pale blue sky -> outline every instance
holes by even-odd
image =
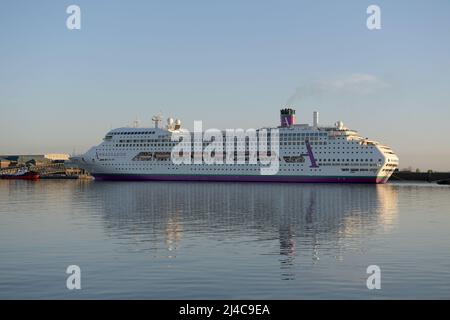
[[[204,120],[204,126],[222,128],[278,125],[279,109],[295,94],[293,101],[300,122],[312,122],[312,110],[320,111],[321,122],[328,124],[340,120],[363,135],[390,145],[399,154],[401,166],[450,170],[450,2],[446,0],[424,1],[298,1],[230,1],[111,1],[69,1],[55,0],[29,1],[7,0],[0,5],[0,154],[83,151],[100,141],[108,129],[130,124],[137,116],[144,125],[151,125],[151,116],[161,111],[164,115],[182,119],[185,126],[192,128],[194,120]],[[371,4],[380,5],[382,12],[382,30],[370,32],[366,27],[366,7]],[[82,13],[82,30],[70,32],[66,27],[66,8],[71,4],[80,5]]]

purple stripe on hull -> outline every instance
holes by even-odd
[[[323,177],[317,176],[313,177],[309,176],[258,176],[227,176],[213,175],[209,176],[193,175],[120,175],[98,174],[93,174],[96,180],[109,181],[197,181],[220,182],[281,182],[285,183],[289,182],[294,183],[357,183],[374,184],[387,183],[387,177]]]

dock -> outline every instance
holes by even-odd
[[[431,182],[435,182],[449,179],[450,177],[450,172],[419,172],[401,171],[397,171],[392,174],[392,175],[389,180],[390,181],[416,181]]]
[[[7,156],[0,156],[0,175],[11,175],[17,173],[20,169],[25,167],[29,170],[39,173],[41,179],[92,179],[92,177],[84,170],[80,168],[74,163],[70,161],[68,155],[60,154],[53,154],[49,155],[29,155]]]

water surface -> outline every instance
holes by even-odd
[[[450,298],[450,188],[430,184],[340,185],[222,183],[199,183],[60,181],[0,181],[0,298],[46,299],[51,298],[74,299],[86,298],[93,299],[119,298],[145,299],[307,299]],[[81,268],[82,290],[69,291],[66,287],[66,267],[77,264]],[[382,290],[368,290],[366,286],[366,268],[370,265],[379,265],[382,273]]]

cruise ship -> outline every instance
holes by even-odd
[[[244,160],[232,162],[226,161],[230,159],[226,145],[228,136],[225,131],[221,131],[223,147],[221,151],[213,153],[214,163],[201,162],[204,156],[202,152],[209,145],[216,141],[212,138],[198,140],[194,133],[188,133],[182,128],[180,120],[167,119],[167,125],[163,126],[161,115],[152,118],[155,124],[153,128],[140,128],[137,122],[131,127],[118,128],[107,133],[102,143],[92,148],[83,155],[71,158],[82,168],[88,171],[96,180],[171,181],[220,181],[322,183],[370,183],[375,184],[386,183],[399,164],[399,159],[391,148],[378,142],[364,138],[356,131],[348,128],[340,121],[331,126],[319,126],[319,113],[314,111],[312,124],[296,124],[296,110],[290,108],[280,110],[280,126],[256,129],[257,134],[265,132],[267,140],[259,138],[254,143],[248,137],[241,141],[227,141],[242,151],[231,153],[231,160]],[[191,136],[191,141],[184,139],[184,145],[193,146],[191,154],[173,151],[183,142],[182,134]],[[272,162],[276,161],[276,169],[263,173],[263,168],[267,168],[269,157]],[[192,161],[181,163],[174,160],[174,154],[179,154]],[[268,145],[262,148],[261,140]]]

